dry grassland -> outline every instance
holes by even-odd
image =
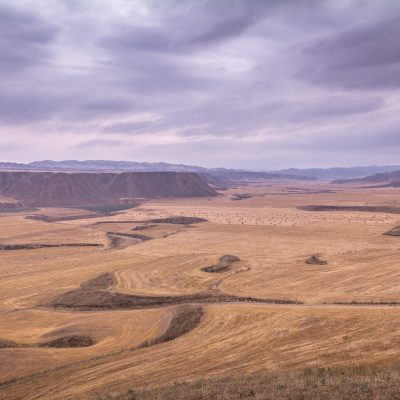
[[[235,374],[274,373],[307,367],[342,366],[357,364],[385,366],[397,365],[400,360],[400,308],[384,303],[400,303],[400,238],[383,234],[400,224],[400,214],[356,211],[304,211],[297,207],[309,205],[400,207],[396,189],[347,188],[323,183],[265,183],[223,191],[220,196],[210,199],[157,200],[111,215],[52,222],[24,219],[24,215],[41,214],[56,217],[87,215],[86,211],[70,209],[46,209],[35,212],[0,214],[0,244],[61,244],[96,243],[98,247],[71,246],[21,250],[0,250],[0,399],[91,399],[98,393],[118,393],[133,387],[141,392],[142,388]],[[178,305],[132,310],[121,309],[80,311],[53,307],[54,300],[68,292],[77,290],[82,286],[94,299],[103,296],[220,296],[221,300],[211,304],[200,302],[184,309]],[[39,347],[42,342],[68,337],[68,335],[90,337],[94,344],[88,347],[60,348]],[[260,300],[284,299],[304,304],[280,304],[239,302],[225,303],[223,295],[250,297]],[[154,223],[149,220],[173,216],[203,217],[209,221],[195,224]],[[203,267],[215,265],[226,253],[241,258],[219,273],[208,273]],[[307,264],[305,260],[317,253],[326,265]],[[134,239],[126,235],[145,235],[149,240]],[[101,275],[110,277],[103,288]],[[110,232],[119,237],[117,242],[110,239]]]

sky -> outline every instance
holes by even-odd
[[[210,167],[223,167],[267,170],[291,167],[326,167],[400,163],[400,0],[0,0],[0,161],[27,162],[36,160],[95,159],[182,163]]]

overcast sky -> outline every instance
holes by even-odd
[[[85,0],[0,0],[0,161],[24,162],[43,159],[96,159],[173,162],[215,167],[231,167],[264,170],[288,167],[341,166],[400,163],[400,0]]]

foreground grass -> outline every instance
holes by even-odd
[[[355,366],[351,367],[311,368],[285,373],[259,373],[248,375],[223,377],[186,383],[176,383],[170,386],[158,388],[138,390],[133,389],[118,395],[98,395],[93,399],[100,400],[206,400],[210,399],[221,400],[249,399],[260,400],[310,400],[331,400],[400,399],[400,367],[383,368],[362,366]]]

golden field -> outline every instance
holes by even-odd
[[[400,303],[400,237],[383,235],[400,223],[400,213],[349,211],[305,211],[297,208],[306,205],[358,206],[379,206],[400,207],[398,190],[335,186],[327,183],[266,182],[225,190],[216,198],[175,199],[153,200],[113,215],[88,217],[89,212],[75,209],[42,209],[34,212],[10,213],[0,215],[0,245],[53,245],[57,247],[0,250],[0,365],[0,399],[91,399],[98,393],[116,393],[129,389],[245,373],[286,371],[311,366],[343,366],[357,364],[385,366],[394,365],[400,361],[400,312],[396,303]],[[108,272],[113,285],[89,290],[102,294],[121,296],[120,307],[55,307],[53,300]],[[211,302],[196,301],[203,310],[200,322],[180,335],[158,343],[153,341],[164,334],[180,311],[179,302],[190,303],[192,294],[219,297]],[[90,337],[94,342],[88,347],[49,347],[42,344],[70,335]],[[139,307],[125,306],[124,300],[135,296],[174,299],[174,303]],[[226,271],[215,273],[204,272],[201,268],[216,264],[225,253],[240,257]],[[147,221],[174,216],[205,218],[208,222],[181,224]],[[24,218],[35,214],[59,217],[75,215],[77,219],[48,222]],[[306,259],[316,253],[327,265],[307,264]],[[246,193],[250,198],[234,201],[234,195]],[[274,299],[286,300],[295,304],[273,304]],[[224,295],[239,296],[244,301],[232,301]],[[110,231],[118,238],[110,240]]]

